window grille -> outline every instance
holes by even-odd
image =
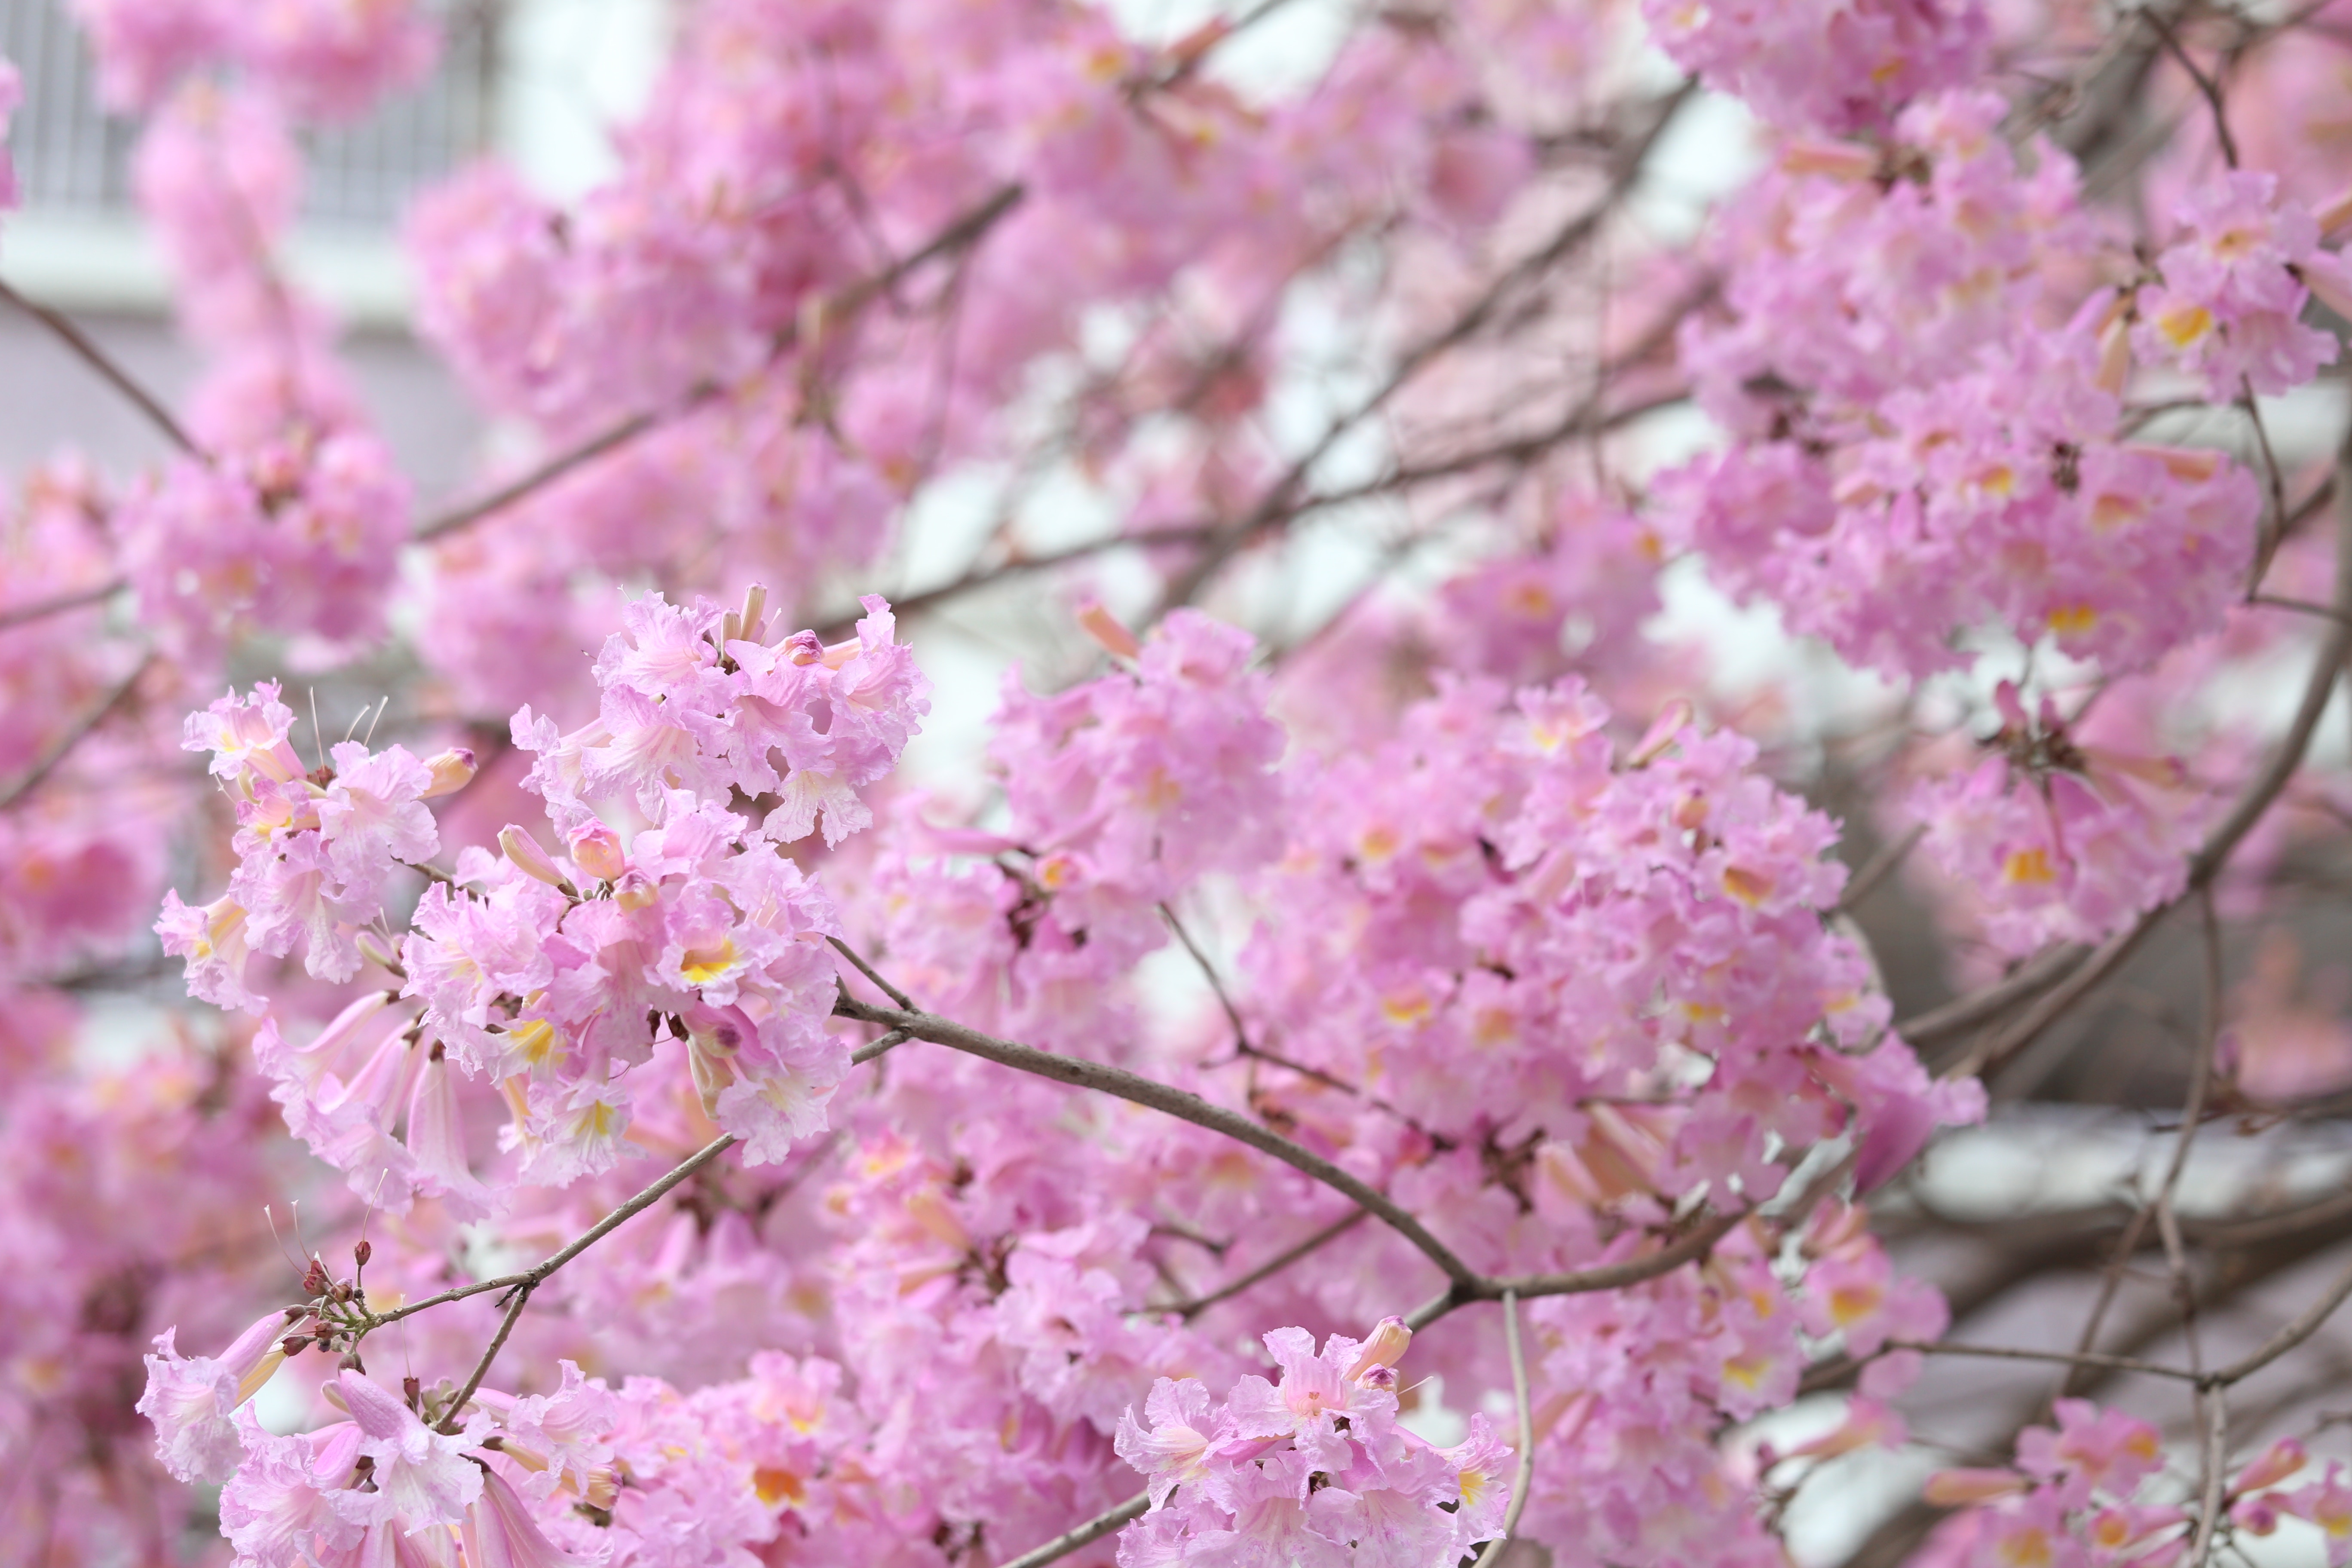
[[[370,116],[351,125],[310,129],[300,133],[308,160],[301,219],[310,226],[351,231],[385,230],[396,224],[410,195],[487,148],[493,128],[494,14],[488,4],[459,4],[445,16],[442,50],[436,68],[417,88],[383,101]],[[28,214],[86,218],[130,216],[135,211],[128,169],[138,124],[106,112],[99,102],[90,53],[63,0],[0,0],[0,52],[19,67],[25,97],[6,138]]]

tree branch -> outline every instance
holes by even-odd
[[[1119,1068],[1059,1055],[995,1037],[926,1012],[875,1007],[844,994],[836,1004],[836,1015],[872,1023],[1070,1086],[1107,1093],[1217,1131],[1276,1158],[1348,1197],[1376,1215],[1434,1263],[1458,1287],[1476,1287],[1480,1278],[1416,1218],[1381,1192],[1334,1163],[1239,1114],[1191,1093]]]
[[[41,323],[136,407],[169,440],[185,455],[203,460],[206,457],[163,404],[69,319],[49,308],[31,300],[4,281],[0,281],[0,297]]]

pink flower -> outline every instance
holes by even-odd
[[[168,1330],[155,1340],[155,1352],[147,1356],[148,1382],[135,1409],[152,1420],[157,1430],[157,1451],[167,1470],[182,1481],[217,1482],[226,1479],[236,1468],[244,1450],[234,1417],[237,1409],[264,1385],[285,1359],[280,1341],[295,1331],[295,1321],[285,1312],[274,1311],[255,1321],[217,1358],[180,1356],[174,1349],[175,1330]]]
[[[341,1494],[337,1500],[345,1516],[359,1523],[398,1521],[404,1533],[467,1520],[471,1506],[484,1494],[484,1470],[463,1455],[478,1444],[488,1417],[478,1412],[461,1431],[446,1434],[426,1426],[401,1400],[357,1372],[341,1371],[334,1384],[362,1436],[358,1453],[372,1460],[373,1492]]]

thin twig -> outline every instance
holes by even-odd
[[[459,1427],[459,1414],[477,1391],[515,1326],[530,1299],[534,1285],[526,1283],[518,1287],[499,1328],[473,1369],[470,1376],[447,1406],[440,1425],[440,1431],[454,1434]]]
[[[1249,1054],[1253,1048],[1250,1036],[1236,1005],[1207,955],[1190,934],[1169,904],[1163,900],[1157,906],[1163,920],[1192,959],[1223,1010],[1234,1034],[1237,1050]]]
[[[1477,1559],[1476,1568],[1494,1568],[1517,1531],[1531,1487],[1535,1449],[1532,1402],[1522,1344],[1516,1292],[1506,1291],[1503,1297],[1507,1344],[1517,1415],[1518,1457],[1513,1489],[1500,1535],[1488,1542]]]
[[[1430,1259],[1458,1289],[1476,1286],[1480,1278],[1416,1218],[1388,1196],[1339,1166],[1234,1111],[1190,1093],[1120,1068],[1063,1056],[997,1038],[929,1013],[870,1006],[844,993],[836,1002],[836,1015],[906,1030],[914,1037],[1074,1087],[1107,1093],[1223,1134],[1279,1160],[1366,1207]]]
[[[2045,950],[1998,982],[1922,1014],[1894,1022],[1891,1030],[1916,1047],[1931,1047],[1955,1037],[2062,982],[2091,954],[2092,949],[2079,944],[2067,944]]]
[[[1890,1348],[1931,1354],[2044,1363],[2141,1374],[2192,1383],[2199,1381],[2196,1373],[2136,1358],[2089,1352],[2059,1352],[1969,1344],[1945,1341],[1928,1342],[1903,1340],[1887,1342]]]
[[[1926,835],[1927,824],[1916,824],[1898,839],[1884,846],[1854,874],[1831,912],[1834,915],[1849,914],[1896,868]]]
[[[1509,268],[1448,325],[1408,349],[1379,387],[1333,420],[1265,491],[1252,510],[1215,535],[1191,563],[1172,577],[1161,596],[1160,611],[1189,603],[1233,554],[1290,513],[1293,498],[1312,472],[1350,431],[1385,408],[1427,366],[1481,331],[1520,288],[1542,277],[1601,233],[1606,220],[1638,182],[1651,152],[1696,93],[1696,81],[1685,81],[1659,100],[1649,123],[1620,153],[1607,189],[1593,204],[1563,225],[1544,245]]]
[[[0,811],[7,810],[39,787],[80,742],[95,731],[131,693],[158,656],[150,650],[121,682],[52,741],[25,773],[0,793]]]
[[[2210,1381],[2221,1386],[2239,1383],[2308,1340],[2352,1294],[2352,1266],[2347,1266],[2324,1295],[2254,1352],[2210,1374]]]
[[[2143,6],[2137,14],[2156,30],[2168,51],[2175,58],[2208,103],[2219,148],[2228,167],[2234,169],[2240,165],[2236,143],[2229,127],[2220,81],[2199,68],[2189,57],[2174,29],[2155,5]],[[2193,1561],[2202,1562],[2200,1553]]]
[[[0,630],[5,630],[55,616],[99,605],[127,586],[127,579],[116,578],[91,587],[53,596],[0,612]]]
[[[916,1010],[915,1005],[905,992],[882,976],[875,967],[840,938],[829,936],[827,942],[855,966],[858,972],[900,1008],[910,1012]]]
[[[2225,1479],[2227,1413],[2225,1393],[2217,1389],[2200,1389],[2197,1401],[2204,1429],[2200,1451],[2201,1487],[2200,1513],[2190,1551],[2185,1560],[2189,1568],[2205,1568],[2220,1522]]]
[[[1227,1284],[1205,1295],[1168,1309],[1188,1321],[1209,1308],[1245,1291],[1308,1256],[1369,1217],[1370,1211],[1358,1207],[1338,1221],[1320,1229]]]
[[[1572,1272],[1500,1279],[1481,1277],[1440,1294],[1405,1316],[1406,1326],[1419,1331],[1464,1305],[1481,1300],[1498,1300],[1507,1290],[1521,1298],[1595,1292],[1623,1288],[1653,1279],[1706,1257],[1718,1240],[1748,1216],[1743,1212],[1710,1217],[1684,1237],[1654,1253],[1618,1263]]]
[[[59,312],[31,300],[4,281],[0,281],[0,296],[40,322],[134,405],[183,453],[201,460],[206,456],[164,406],[81,329]]]
[[[370,1310],[364,1326],[367,1332],[429,1309],[493,1290],[534,1289],[623,1223],[645,1210],[738,1142],[734,1134],[725,1134],[710,1142],[619,1206],[572,1243],[530,1269],[470,1284],[383,1311]]]
[[[1146,1513],[1150,1509],[1150,1499],[1148,1491],[1135,1497],[1002,1565],[1002,1568],[1039,1568],[1086,1546]]]

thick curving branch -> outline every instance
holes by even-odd
[[[1064,1056],[998,1038],[927,1012],[869,1005],[844,993],[836,1003],[835,1015],[867,1022],[1061,1083],[1107,1093],[1223,1134],[1281,1161],[1338,1192],[1377,1216],[1429,1258],[1457,1288],[1475,1289],[1483,1283],[1479,1276],[1414,1216],[1384,1194],[1336,1164],[1241,1115],[1191,1093],[1122,1068]]]

